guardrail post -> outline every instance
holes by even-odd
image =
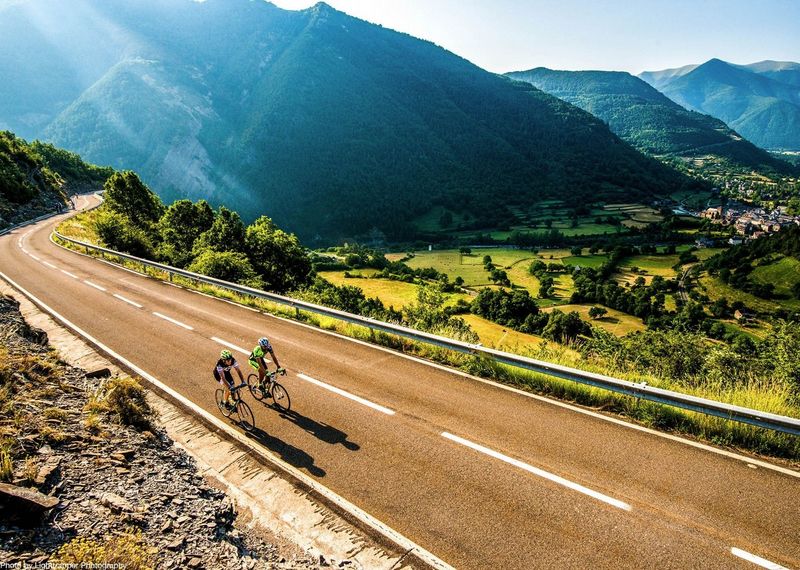
[[[296,307],[295,305],[295,316],[298,320],[301,316],[301,313],[299,307]]]
[[[168,272],[168,279],[171,283],[173,280],[173,274],[172,272]]]

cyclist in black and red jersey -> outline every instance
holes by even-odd
[[[225,349],[220,352],[220,357],[215,366],[213,372],[215,379],[221,384],[224,391],[224,402],[229,408],[233,405],[231,401],[231,394],[230,390],[234,386],[234,382],[231,371],[235,369],[242,383],[244,382],[244,378],[237,362],[229,350]]]

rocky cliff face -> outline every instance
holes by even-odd
[[[317,568],[321,563],[265,541],[252,532],[237,528],[237,516],[230,499],[203,479],[191,457],[176,447],[143,405],[135,412],[112,404],[111,389],[132,389],[128,379],[103,378],[103,370],[92,373],[65,365],[48,346],[46,334],[25,324],[15,300],[0,296],[0,507],[0,563],[91,562],[125,563],[127,568]],[[135,392],[129,392],[125,401],[142,404]]]

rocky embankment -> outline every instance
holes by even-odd
[[[102,370],[92,373],[64,364],[48,346],[46,334],[25,324],[14,300],[0,295],[0,565],[67,562],[120,563],[128,570],[143,568],[314,568],[330,565],[330,561],[311,559],[287,545],[277,546],[238,525],[233,501],[202,478],[192,458],[175,446],[153,416],[140,387],[131,379],[103,377]],[[347,568],[349,560],[334,564]]]

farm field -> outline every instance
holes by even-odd
[[[545,340],[540,337],[519,332],[485,319],[477,315],[471,314],[457,315],[468,323],[472,329],[478,336],[482,345],[491,348],[513,352],[525,352],[520,349],[535,346],[540,344]]]
[[[544,200],[524,208],[520,206],[509,206],[508,209],[513,218],[500,229],[487,230],[466,229],[476,221],[471,216],[437,206],[414,220],[414,225],[419,231],[431,233],[440,233],[467,238],[478,233],[486,233],[496,240],[506,240],[515,232],[526,234],[544,233],[551,230],[556,230],[567,236],[585,236],[614,234],[623,230],[627,227],[643,227],[663,219],[658,210],[640,203],[621,203],[609,204],[597,203],[589,209],[577,209],[560,200]]]
[[[542,309],[547,312],[557,309],[567,313],[574,311],[578,312],[582,319],[615,335],[622,336],[632,332],[645,330],[646,326],[641,319],[613,309],[607,308],[608,313],[602,319],[592,319],[589,315],[589,311],[595,304],[569,304]]]
[[[790,257],[784,257],[769,264],[757,267],[753,271],[750,276],[752,280],[761,283],[770,283],[774,285],[776,295],[782,298],[776,301],[780,304],[788,308],[800,308],[800,300],[796,299],[792,292],[792,287],[800,281],[800,261]]]
[[[730,303],[736,301],[741,301],[749,308],[758,312],[773,312],[779,308],[779,304],[769,300],[765,300],[730,286],[724,283],[719,279],[704,273],[699,279],[698,283],[700,287],[711,300],[712,302],[723,297],[727,298]]]
[[[362,290],[367,297],[377,297],[388,307],[393,307],[397,310],[416,302],[418,286],[414,284],[384,279],[360,278],[344,278],[344,271],[325,271],[318,274],[337,286],[348,285],[357,287]],[[445,294],[447,305],[455,304],[458,299],[470,300],[471,296],[459,293]],[[361,273],[365,275],[371,275],[373,271]]]
[[[507,271],[510,266],[519,266],[524,267],[526,272],[528,264],[536,257],[531,251],[527,250],[504,248],[482,248],[473,250],[471,255],[461,255],[457,249],[415,252],[415,257],[406,262],[408,266],[415,269],[430,267],[448,275],[452,282],[457,276],[461,276],[467,286],[483,286],[491,284],[488,272],[484,271],[483,257],[489,255],[496,266]]]

